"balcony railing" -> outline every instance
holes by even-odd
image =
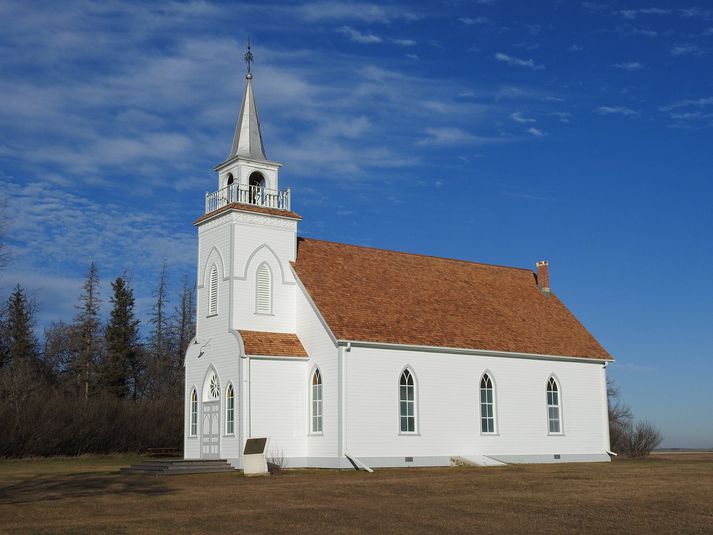
[[[232,203],[237,203],[253,205],[281,210],[290,211],[291,199],[291,192],[289,188],[286,190],[275,190],[257,186],[234,183],[224,188],[212,193],[206,193],[205,204],[205,212],[206,214]]]

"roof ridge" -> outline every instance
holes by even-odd
[[[534,270],[526,268],[486,263],[446,257],[401,251],[363,245],[346,243],[314,238],[310,238],[302,236],[298,236],[298,240],[306,240],[316,242],[328,243],[363,249],[368,249],[400,255],[414,256],[467,264],[491,267],[502,269],[525,271],[534,274]]]

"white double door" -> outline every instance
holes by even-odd
[[[216,401],[202,402],[202,417],[201,440],[201,458],[206,459],[220,459],[220,400]]]

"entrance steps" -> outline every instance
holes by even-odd
[[[235,472],[235,468],[229,464],[227,460],[196,460],[174,459],[152,459],[133,466],[121,468],[120,473],[125,474],[142,474],[165,475],[195,474],[229,472]]]

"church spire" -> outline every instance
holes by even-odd
[[[249,40],[248,47],[244,59],[247,64],[246,85],[240,112],[236,126],[235,132],[231,149],[227,159],[229,160],[236,156],[241,156],[257,160],[267,160],[263,145],[258,115],[253,92],[252,83],[253,76],[251,70],[253,59]]]

